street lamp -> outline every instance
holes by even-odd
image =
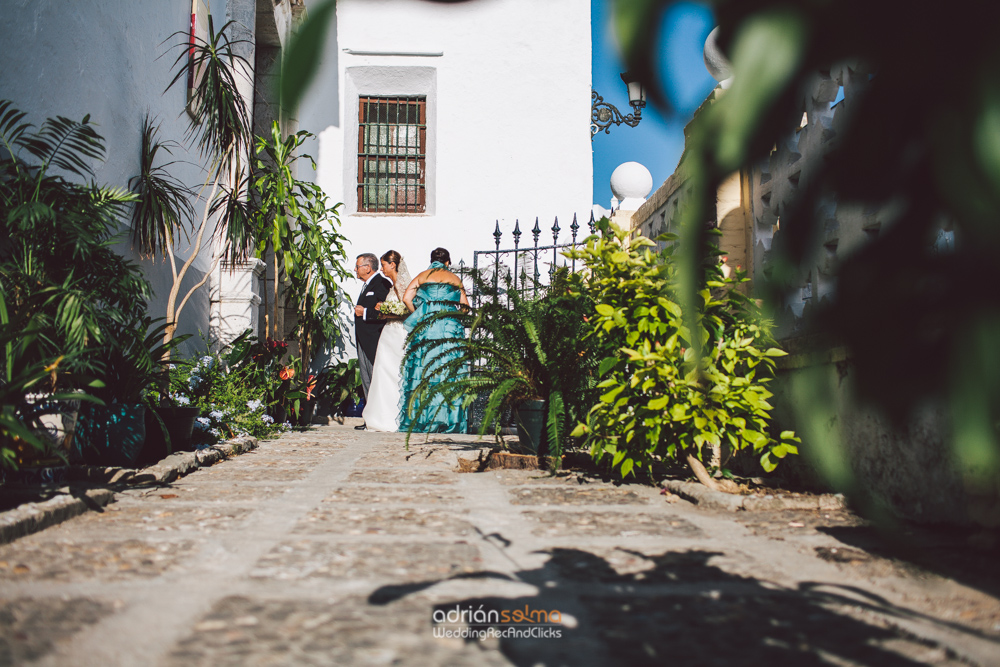
[[[628,72],[620,74],[622,80],[627,86],[630,104],[634,110],[634,114],[624,115],[614,106],[603,101],[603,99],[596,91],[592,90],[592,116],[591,129],[592,137],[602,130],[608,135],[611,124],[620,125],[624,123],[630,127],[635,127],[641,120],[641,110],[646,104],[646,93],[639,80]]]

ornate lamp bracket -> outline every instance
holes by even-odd
[[[625,124],[631,127],[637,126],[641,120],[641,107],[634,106],[634,114],[624,115],[614,106],[604,101],[602,96],[592,89],[592,109],[591,130],[592,138],[603,129],[604,134],[609,134],[611,124],[619,125]]]

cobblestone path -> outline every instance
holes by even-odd
[[[471,437],[416,439],[407,453],[400,436],[324,427],[262,443],[258,450],[196,472],[167,487],[126,491],[109,507],[0,547],[0,665],[523,665],[1000,664],[1000,609],[994,596],[946,578],[850,547],[835,536],[858,522],[848,513],[718,514],[666,499],[653,488],[615,485],[574,474],[552,478],[524,470],[458,474],[456,457],[474,455],[483,445]]]

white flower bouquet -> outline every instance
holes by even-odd
[[[381,304],[380,312],[384,315],[396,317],[403,317],[409,314],[409,310],[403,302],[399,301],[386,301]]]

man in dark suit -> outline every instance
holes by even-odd
[[[393,283],[381,273],[378,257],[370,253],[363,253],[356,258],[356,276],[365,283],[356,302],[355,313],[355,331],[359,365],[365,398],[367,399],[372,377],[374,361],[380,336],[386,320],[379,318],[379,313],[375,308],[376,304],[384,302]],[[359,430],[365,426],[358,426]]]

